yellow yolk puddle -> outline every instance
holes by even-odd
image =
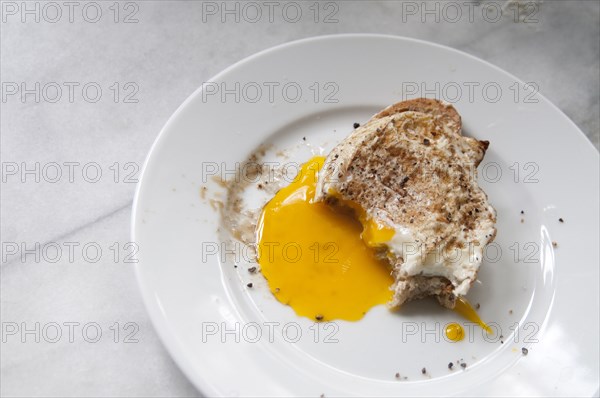
[[[446,328],[445,332],[448,339],[455,342],[463,340],[465,334],[464,331],[463,327],[457,323],[451,323],[446,326]]]
[[[474,323],[476,323],[485,330],[488,334],[492,332],[491,328],[484,322],[480,318],[474,308],[470,305],[466,299],[459,297],[456,301],[454,311],[466,319]],[[448,335],[448,329],[446,329],[447,336],[451,339]]]
[[[375,246],[388,240],[389,229],[368,221],[365,214],[356,206],[348,205],[357,211],[358,221],[351,211],[333,208],[322,202],[313,202],[318,172],[324,163],[325,157],[315,157],[302,166],[298,176],[290,185],[280,190],[264,208],[258,225],[258,259],[263,274],[267,280],[271,291],[279,301],[292,307],[298,315],[318,320],[360,320],[372,306],[389,302],[393,294],[390,288],[393,282],[388,263],[377,258],[373,249],[366,244]]]

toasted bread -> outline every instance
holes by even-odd
[[[483,247],[494,239],[496,214],[476,180],[476,168],[483,158],[490,143],[463,136],[460,115],[451,105],[429,99],[416,99],[395,104],[381,111],[362,126],[356,129],[329,154],[319,175],[315,200],[323,200],[333,205],[346,205],[359,206],[370,221],[382,228],[394,229],[393,238],[375,245],[389,260],[393,268],[395,294],[391,304],[397,306],[407,301],[434,295],[442,305],[453,309],[457,296],[465,295],[476,278],[483,256]]]

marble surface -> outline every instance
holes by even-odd
[[[5,396],[199,396],[166,352],[153,329],[139,294],[132,264],[127,262],[131,208],[137,170],[166,119],[198,86],[229,65],[253,53],[281,43],[317,35],[351,32],[384,33],[419,38],[458,48],[501,67],[525,81],[536,82],[540,91],[564,111],[599,148],[600,3],[593,1],[511,2],[475,2],[472,21],[465,5],[458,20],[443,3],[429,2],[435,14],[425,14],[420,2],[378,1],[321,2],[317,23],[310,2],[301,3],[303,14],[298,22],[290,22],[294,13],[283,15],[284,3],[277,3],[270,21],[267,7],[259,1],[263,14],[255,23],[254,11],[237,2],[240,20],[236,23],[234,14],[222,14],[222,2],[170,1],[105,2],[99,0],[94,7],[78,1],[73,8],[51,9],[41,2],[28,2],[32,14],[24,13],[19,2],[2,2],[0,78],[2,82],[1,125],[2,187],[1,195],[2,225],[1,312],[2,328],[0,393]],[[496,22],[481,15],[486,3],[504,6],[504,15]],[[21,98],[22,88],[35,90],[35,82],[40,82],[39,100],[33,92]],[[323,18],[332,11],[337,22],[324,23]],[[97,170],[103,172],[99,182],[93,182]],[[45,248],[34,255],[36,242]],[[515,9],[519,9],[521,21],[515,22]],[[98,86],[103,94],[93,103]],[[103,13],[96,23],[96,7]],[[62,96],[53,104],[60,86]],[[55,183],[57,169],[63,174]],[[73,89],[73,98],[69,98],[69,84]],[[103,335],[96,339],[97,328]],[[235,10],[236,2],[227,3]]]

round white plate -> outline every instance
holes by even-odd
[[[225,70],[193,94],[168,121],[147,158],[134,203],[132,235],[139,248],[137,274],[141,290],[154,325],[175,361],[202,393],[212,396],[263,396],[540,395],[591,396],[598,391],[599,279],[598,254],[599,154],[578,128],[559,110],[530,86],[482,60],[449,48],[417,40],[379,35],[338,35],[292,42],[254,55]],[[244,258],[235,260],[214,206],[221,190],[211,177],[214,173],[226,177],[261,144],[267,144],[266,160],[284,162],[276,153],[287,149],[290,162],[303,162],[313,154],[327,151],[352,130],[353,122],[364,122],[377,110],[401,100],[420,96],[437,97],[453,103],[462,116],[465,134],[492,142],[480,170],[479,180],[498,213],[498,235],[481,268],[478,281],[469,294],[470,301],[481,304],[479,312],[483,319],[496,327],[498,333],[491,338],[429,300],[412,303],[393,314],[383,306],[375,307],[359,322],[314,323],[274,300],[261,275],[248,273]],[[454,320],[466,324],[467,338],[454,344],[443,339],[444,325]],[[204,200],[199,192],[202,186],[209,188]],[[464,370],[456,361],[468,364]]]

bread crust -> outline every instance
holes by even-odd
[[[437,100],[422,98],[418,98],[399,102],[389,106],[372,117],[372,118],[377,119],[398,114],[409,111],[429,114],[438,119],[437,123],[445,126],[453,133],[461,135],[462,124],[461,117],[454,107],[447,103]]]
[[[372,119],[380,119],[388,116],[397,115],[408,111],[423,113],[432,115],[436,120],[436,124],[443,126],[448,133],[453,133],[462,136],[462,120],[460,115],[452,105],[443,101],[433,99],[421,98],[406,100],[389,106],[372,117]],[[471,147],[472,154],[471,154],[475,167],[479,165],[483,158],[489,146],[489,141],[480,141],[470,137],[465,137]]]

